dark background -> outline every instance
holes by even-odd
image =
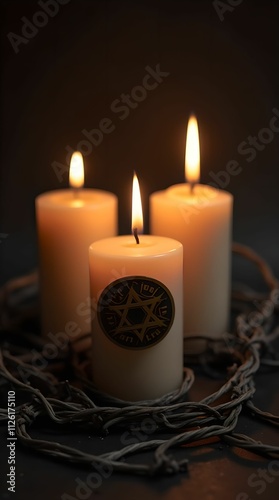
[[[130,232],[130,198],[132,171],[136,168],[140,179],[145,212],[145,228],[148,232],[148,198],[152,192],[184,180],[185,131],[189,114],[194,110],[200,126],[202,183],[213,181],[208,173],[223,170],[229,160],[236,159],[243,170],[239,175],[231,178],[227,188],[235,196],[234,239],[249,244],[269,260],[278,275],[279,211],[279,134],[257,154],[253,161],[247,162],[248,155],[240,155],[236,148],[250,135],[257,136],[260,130],[267,127],[273,115],[272,108],[279,108],[278,89],[278,33],[279,7],[276,1],[244,1],[224,13],[221,22],[212,1],[109,1],[71,0],[60,8],[58,13],[25,44],[21,43],[16,54],[7,36],[11,32],[22,37],[23,15],[30,21],[41,8],[36,1],[1,1],[1,70],[1,202],[0,243],[2,283],[10,276],[30,271],[37,263],[34,206],[34,199],[39,193],[68,186],[68,177],[65,172],[60,183],[51,164],[56,161],[66,165],[67,144],[74,149],[83,136],[82,130],[98,128],[100,120],[106,117],[112,119],[115,129],[111,134],[105,135],[100,145],[92,147],[92,154],[85,156],[86,186],[114,191],[119,197],[119,233]],[[122,120],[110,108],[112,102],[141,83],[148,65],[154,68],[157,64],[170,75]]]
[[[20,44],[16,55],[7,36],[11,32],[21,36],[23,15],[30,20],[41,8],[36,1],[1,1],[1,75],[0,242],[1,283],[14,276],[28,272],[37,265],[34,199],[39,193],[68,186],[67,174],[60,183],[51,165],[55,161],[66,164],[66,145],[74,148],[84,137],[81,130],[98,128],[100,120],[108,116],[116,127],[85,159],[86,171],[86,186],[113,191],[119,196],[119,225],[121,234],[130,231],[130,200],[132,171],[136,168],[140,179],[145,212],[145,227],[148,232],[148,198],[152,192],[184,180],[185,131],[189,113],[196,112],[200,126],[202,183],[211,182],[210,172],[224,170],[230,160],[237,160],[242,169],[239,175],[231,178],[227,188],[235,196],[234,215],[234,239],[251,246],[265,257],[279,276],[278,246],[279,242],[279,134],[250,162],[238,152],[238,145],[268,126],[275,107],[279,109],[278,33],[279,5],[277,1],[243,1],[231,11],[225,12],[223,22],[219,19],[212,1],[151,0],[147,1],[108,1],[70,0],[67,5],[61,5],[57,15],[49,20],[27,44]],[[107,498],[175,498],[235,500],[242,491],[253,500],[258,497],[257,491],[248,484],[249,476],[260,468],[268,468],[268,463],[257,457],[217,445],[190,452],[189,474],[152,481],[113,475],[95,493]],[[60,499],[64,491],[75,496],[75,477],[86,479],[88,472],[79,467],[65,467],[26,452],[17,446],[17,498]],[[154,68],[157,64],[170,74],[156,90],[148,92],[147,97],[123,122],[110,108],[112,102],[142,83],[148,65]],[[255,403],[267,410],[278,414],[278,375],[257,377],[258,390]],[[276,433],[242,417],[239,430],[261,440],[276,444]],[[237,260],[233,273],[234,279],[260,285],[253,268]],[[197,400],[216,389],[216,383],[204,378],[197,382],[190,398]],[[59,440],[87,450],[93,446],[85,434],[68,437],[56,430]],[[116,436],[115,441],[103,442],[94,437],[93,448],[98,453],[119,445]],[[274,500],[278,491],[278,478],[273,480],[260,498]]]

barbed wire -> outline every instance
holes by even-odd
[[[92,468],[100,465],[110,467],[116,472],[146,475],[177,473],[186,469],[188,461],[187,456],[181,460],[172,456],[170,451],[183,447],[186,456],[188,446],[202,444],[216,438],[232,446],[241,448],[269,458],[279,458],[279,446],[262,443],[235,431],[240,416],[243,412],[263,423],[279,427],[279,417],[256,407],[251,400],[256,392],[255,377],[261,366],[272,371],[279,368],[278,354],[274,347],[274,342],[279,336],[278,320],[279,298],[279,285],[270,268],[262,258],[249,248],[235,243],[232,251],[256,265],[269,289],[268,294],[261,294],[248,290],[233,293],[233,303],[237,310],[234,331],[217,340],[201,337],[206,343],[206,348],[196,360],[207,375],[223,379],[220,388],[200,401],[190,401],[188,393],[195,381],[194,371],[187,366],[192,359],[186,357],[183,382],[180,389],[155,400],[136,402],[126,402],[102,393],[95,388],[88,375],[91,361],[87,351],[76,351],[71,343],[57,351],[57,356],[48,362],[47,367],[38,367],[34,362],[40,358],[47,340],[36,335],[22,331],[21,327],[23,320],[34,315],[34,307],[21,307],[25,297],[24,287],[36,287],[36,274],[10,282],[0,290],[1,323],[0,376],[1,385],[13,388],[24,402],[16,408],[16,434],[20,443],[30,450],[64,462],[77,463]],[[31,434],[32,426],[36,421],[36,427],[45,426],[47,421],[60,426],[71,426],[72,432],[83,429],[102,436],[140,426],[147,419],[153,423],[153,435],[145,436],[145,440],[99,455],[93,454],[53,441],[34,438]],[[128,457],[147,451],[153,451],[152,463],[129,462]],[[0,424],[7,421],[7,409],[0,408]],[[225,367],[225,374],[218,371],[218,363]],[[160,438],[160,433],[169,434],[168,438]],[[26,296],[30,298],[30,289]]]

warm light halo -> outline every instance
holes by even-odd
[[[132,234],[136,228],[136,230],[140,235],[143,231],[143,217],[142,206],[140,190],[139,183],[136,173],[134,172],[133,180],[132,195]]]
[[[200,156],[199,133],[197,120],[194,115],[191,115],[189,119],[188,124],[186,138],[185,161],[185,177],[187,182],[193,185],[199,182],[200,178]]]
[[[75,152],[74,152],[71,158],[69,176],[69,182],[71,187],[74,188],[78,189],[83,187],[84,183],[84,168],[83,157],[81,153],[77,151]]]

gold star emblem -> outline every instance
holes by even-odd
[[[98,317],[100,326],[106,336],[117,345],[129,349],[144,349],[152,346],[164,339],[171,327],[173,322],[175,309],[173,298],[170,292],[164,284],[153,278],[149,278],[144,276],[128,276],[117,280],[109,284],[103,291],[99,299],[98,308]]]
[[[151,327],[160,327],[165,326],[165,322],[154,314],[154,309],[157,304],[161,302],[163,294],[146,299],[142,299],[132,286],[129,291],[126,303],[122,305],[113,306],[109,306],[109,310],[117,313],[121,319],[117,327],[111,334],[114,336],[120,333],[128,332],[136,334],[142,343],[143,341],[147,330]],[[141,309],[144,313],[144,319],[142,323],[133,324],[129,319],[129,312],[135,309]]]

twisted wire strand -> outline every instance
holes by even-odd
[[[80,464],[91,469],[101,465],[117,472],[143,475],[172,474],[184,471],[188,465],[187,448],[218,439],[230,445],[248,450],[268,458],[279,458],[279,446],[259,442],[248,436],[234,432],[242,412],[266,424],[278,427],[279,417],[256,407],[251,400],[256,392],[255,377],[261,366],[274,370],[279,367],[279,359],[273,344],[279,337],[279,327],[274,325],[279,304],[272,302],[274,292],[279,298],[279,284],[266,262],[252,250],[235,243],[232,251],[254,263],[262,275],[269,289],[269,293],[238,292],[232,296],[240,303],[233,333],[227,332],[222,339],[217,340],[200,337],[207,342],[207,349],[198,360],[206,373],[216,376],[216,370],[210,368],[211,361],[218,358],[226,360],[227,378],[217,390],[200,401],[189,401],[188,393],[196,380],[192,368],[185,367],[183,382],[180,389],[153,401],[127,402],[99,392],[87,377],[86,372],[90,360],[75,353],[70,345],[59,351],[55,361],[49,363],[47,370],[34,365],[29,350],[18,343],[18,338],[24,338],[28,346],[34,346],[41,351],[45,347],[44,339],[20,331],[21,321],[29,315],[26,310],[21,317],[16,307],[25,295],[21,290],[10,306],[10,295],[24,286],[36,284],[35,275],[8,283],[0,292],[0,312],[2,320],[2,333],[12,333],[12,341],[3,340],[0,352],[0,383],[16,389],[26,402],[16,407],[16,434],[21,444],[34,452],[39,453],[60,461]],[[87,429],[99,435],[106,435],[111,432],[142,429],[143,422],[153,423],[152,435],[146,435],[143,441],[127,445],[118,450],[96,455],[57,442],[33,438],[29,431],[35,421],[44,425],[46,419],[56,425],[65,426],[70,425],[73,430]],[[130,463],[128,457],[148,451],[153,451],[153,461],[149,463]],[[72,377],[82,388],[72,385],[66,380],[61,381],[60,373],[71,365]],[[249,323],[249,313],[255,309],[255,302],[260,316],[256,325]],[[185,456],[179,460],[171,455],[171,449],[185,449]],[[0,423],[6,422],[8,417],[7,409],[0,408]],[[272,304],[269,314],[263,312],[267,300]],[[156,439],[156,433],[167,432],[169,437]],[[9,322],[9,317],[16,312],[15,317]]]

